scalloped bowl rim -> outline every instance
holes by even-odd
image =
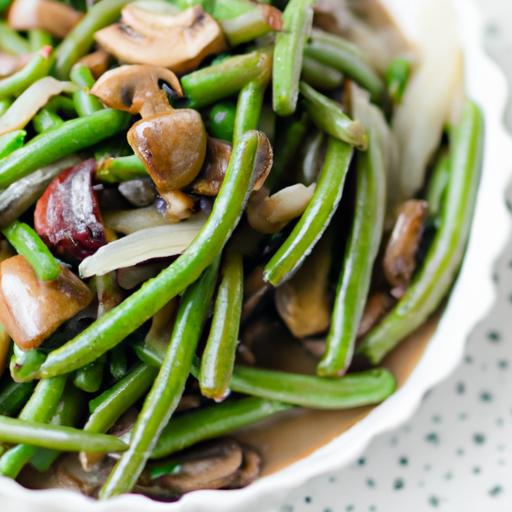
[[[342,468],[352,462],[368,445],[373,438],[402,424],[412,416],[427,391],[447,377],[461,361],[467,339],[477,323],[484,317],[495,299],[495,289],[492,279],[492,268],[500,252],[505,246],[509,230],[509,217],[506,210],[504,196],[508,182],[512,175],[512,161],[508,161],[505,155],[512,155],[512,143],[504,127],[502,119],[507,98],[507,85],[503,74],[496,64],[485,54],[482,43],[483,21],[476,7],[466,0],[453,0],[457,13],[461,39],[465,54],[466,70],[466,84],[469,94],[480,104],[486,119],[486,135],[484,164],[470,240],[462,268],[438,327],[420,361],[403,387],[350,429],[309,456],[273,474],[264,477],[245,489],[233,491],[198,491],[186,495],[176,503],[158,503],[142,496],[126,495],[104,502],[99,502],[70,491],[59,489],[31,491],[6,478],[0,478],[0,497],[3,512],[45,511],[74,510],[85,512],[196,512],[203,510],[223,512],[244,510],[271,511],[285,497],[286,493],[316,476]],[[390,4],[408,0],[385,0]]]

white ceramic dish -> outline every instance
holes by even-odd
[[[509,219],[505,208],[504,195],[512,170],[512,145],[502,125],[502,117],[507,95],[506,82],[498,68],[484,53],[481,39],[483,27],[479,14],[469,0],[454,0],[460,36],[465,54],[467,92],[482,106],[486,120],[486,137],[484,166],[470,242],[463,267],[435,335],[431,339],[423,356],[404,387],[343,434],[305,458],[275,473],[260,479],[248,488],[235,491],[204,491],[188,494],[175,504],[157,503],[140,496],[123,496],[107,502],[97,502],[74,493],[62,490],[30,491],[7,479],[0,478],[0,508],[2,512],[190,512],[271,511],[291,488],[301,485],[308,479],[350,463],[376,435],[395,427],[409,418],[418,406],[425,392],[446,377],[461,359],[466,339],[477,321],[482,318],[494,300],[494,289],[491,276],[494,260],[505,243],[509,228]],[[413,31],[416,8],[422,3],[432,0],[385,0],[409,32]]]

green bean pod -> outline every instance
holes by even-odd
[[[321,63],[316,60],[309,57],[305,56],[303,60],[302,74],[302,78],[306,83],[315,88],[323,90],[333,90],[342,86],[344,79],[343,74],[337,70],[331,67]]]
[[[71,427],[50,425],[38,422],[10,418],[1,416],[0,421],[0,440],[10,443],[31,443],[27,445],[17,445],[30,447],[34,451],[38,447],[73,452],[86,449],[92,452],[120,452],[127,449],[127,445],[117,437],[103,434],[90,433]],[[0,465],[4,468],[2,462],[5,456],[17,448],[5,453],[0,460]]]
[[[261,115],[265,91],[267,84],[260,81],[254,81],[247,83],[240,92],[238,99],[234,126],[233,137],[234,141],[238,140],[242,135],[248,131],[257,129]]]
[[[82,89],[73,94],[73,100],[76,111],[80,117],[85,117],[104,108],[98,98],[89,94],[88,90],[93,87],[95,80],[89,68],[84,64],[76,63],[71,70],[70,77],[73,82]]]
[[[140,159],[135,155],[129,155],[131,156],[117,157],[109,157],[100,161],[96,172],[96,179],[106,183],[119,183],[136,179],[147,177],[148,175],[147,171]]]
[[[78,369],[75,374],[73,380],[74,385],[79,389],[88,393],[96,393],[100,388],[103,380],[103,376],[106,362],[106,355],[103,355],[96,360],[83,367]]]
[[[218,259],[203,274],[199,281],[190,287],[184,294],[179,307],[170,342],[157,377],[145,401],[141,412],[133,428],[130,438],[130,447],[117,463],[100,492],[100,498],[104,499],[131,490],[136,483],[163,429],[169,421],[180,401],[191,369],[193,360],[208,314],[217,279],[219,263]]]
[[[354,352],[357,333],[369,292],[374,264],[378,254],[383,232],[386,200],[386,176],[383,158],[377,139],[372,135],[368,152],[359,155],[357,170],[356,195],[352,228],[346,248],[343,264],[338,283],[325,352],[317,368],[317,373],[322,376],[339,376],[344,374],[350,366]]]
[[[212,322],[208,339],[202,357],[199,378],[201,393],[206,397],[221,401],[229,394],[229,385],[233,370],[236,353],[243,300],[243,281],[244,277],[243,270],[243,259],[242,254],[228,251],[224,259],[221,270],[221,280],[217,294]]]
[[[118,344],[161,309],[169,301],[198,279],[204,269],[210,265],[221,251],[240,219],[255,178],[254,173],[257,162],[257,152],[264,135],[257,132],[247,132],[234,147],[227,172],[209,218],[200,232],[183,254],[155,278],[149,281],[117,307],[108,312],[70,341],[51,353],[38,372],[34,372],[31,377],[46,378],[50,376],[69,372],[88,364]],[[107,111],[102,111],[93,115],[102,114]]]
[[[101,29],[117,20],[123,7],[133,0],[101,0],[90,8],[87,13],[73,29],[69,33],[56,50],[55,74],[59,79],[64,80],[68,79],[72,66],[82,57],[88,52],[94,41],[94,34]]]
[[[450,179],[450,159],[449,154],[443,154],[439,159],[434,168],[431,176],[428,182],[425,198],[428,203],[429,216],[435,219],[437,225],[439,222],[439,215],[442,209],[442,204]]]
[[[295,113],[299,91],[299,82],[302,68],[304,48],[313,24],[313,6],[316,0],[290,0],[287,5],[283,14],[283,30],[277,34],[274,52],[273,69],[273,109],[279,116],[287,116]]]
[[[4,188],[23,177],[39,169],[75,152],[82,150],[116,134],[125,128],[128,117],[124,112],[108,109],[97,112],[85,118],[79,118],[64,122],[61,126],[47,133],[42,134],[34,138],[27,144],[0,161],[0,187]]]
[[[165,427],[151,455],[152,459],[162,458],[206,440],[230,434],[239,429],[256,423],[284,411],[289,410],[292,406],[279,402],[252,397],[235,400],[231,400],[195,411],[180,415]]]
[[[188,98],[191,107],[196,109],[210,105],[238,93],[249,83],[255,80],[265,83],[270,78],[272,58],[267,50],[259,50],[247,54],[230,57],[217,64],[212,65],[193,72],[182,77],[181,82],[185,96]]]
[[[56,411],[65,387],[66,379],[63,375],[55,378],[40,381],[37,385],[31,397],[21,412],[19,418],[24,422],[36,422],[40,424],[49,422],[52,418]],[[13,443],[17,442],[21,443],[5,452],[0,458],[0,474],[4,476],[15,478],[36,452],[35,444],[25,444],[31,440],[29,435],[25,436],[21,435],[17,440],[4,438],[0,438],[4,441]],[[9,428],[8,431],[14,430],[14,435],[18,435],[22,430],[22,426]]]
[[[357,351],[375,364],[379,363],[396,345],[423,323],[438,307],[448,291],[460,266],[469,235],[480,175],[482,156],[484,125],[483,116],[478,106],[469,99],[464,105],[459,122],[453,131],[450,149],[451,166],[450,171],[450,178],[442,208],[439,227],[423,263],[403,297],[388,315],[366,335]]]
[[[122,343],[113,348],[108,354],[108,363],[109,371],[113,378],[117,381],[123,378],[128,374],[128,370],[129,366],[126,347]]]
[[[339,104],[316,91],[304,82],[300,82],[300,91],[305,100],[304,105],[309,115],[317,127],[329,135],[349,144],[363,151],[367,149],[368,145],[368,135],[364,126],[358,120],[353,120],[343,112]]]
[[[30,52],[30,47],[29,42],[13,29],[4,21],[0,21],[0,50],[1,50],[14,55],[23,55]]]
[[[25,404],[34,390],[34,383],[30,382],[26,383],[18,383],[11,381],[0,390],[0,415],[5,416],[12,416],[18,413],[19,411]]]
[[[48,47],[46,47],[41,50],[32,56],[30,60],[22,69],[7,77],[0,80],[0,98],[7,98],[10,96],[17,95],[37,80],[47,75],[50,64],[50,52]]]
[[[91,414],[84,427],[85,431],[102,433],[107,432],[124,413],[131,407],[144,395],[155,379],[157,372],[154,368],[143,364],[139,364],[122,379],[105,391],[100,395],[89,402],[89,406]]]
[[[16,130],[0,136],[0,159],[5,157],[23,146],[25,140],[26,134],[26,130]]]
[[[396,104],[400,104],[411,74],[412,68],[410,60],[402,58],[395,58],[390,64],[386,72],[386,79],[389,97]]]
[[[231,101],[224,101],[213,106],[209,113],[208,126],[208,130],[211,136],[228,141],[232,141],[233,137],[235,122],[237,111],[237,107],[235,103]]]
[[[28,38],[31,50],[33,51],[37,51],[46,46],[53,47],[53,38],[49,33],[44,30],[40,29],[33,29],[28,32]]]
[[[370,92],[373,101],[378,102],[382,102],[386,96],[386,87],[384,82],[374,70],[369,63],[365,55],[354,45],[338,36],[334,35],[315,29],[312,33],[311,41],[306,46],[305,51],[305,55],[337,70],[351,78],[364,88]]]
[[[42,109],[36,114],[32,120],[32,125],[35,131],[39,134],[47,132],[57,128],[61,126],[64,122],[62,118],[53,110],[47,107]]]
[[[277,286],[292,275],[300,266],[305,258],[311,251],[327,228],[341,198],[345,180],[352,157],[353,151],[351,146],[331,137],[328,142],[325,160],[312,198],[307,208],[287,239],[267,264],[264,270],[264,279],[273,285]]]
[[[28,261],[39,279],[45,281],[52,281],[56,279],[60,276],[62,269],[60,264],[51,253],[48,248],[33,228],[22,222],[17,221],[6,228],[2,230],[3,234],[20,255],[24,256]]]

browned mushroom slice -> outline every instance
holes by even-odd
[[[0,263],[0,322],[19,347],[24,350],[36,348],[63,323],[88,306],[93,299],[93,295],[87,286],[75,275],[63,265],[60,277],[53,281],[39,281],[32,267],[23,256],[14,256]]]
[[[323,355],[325,351],[326,343],[325,338],[309,338],[305,339],[302,339],[301,342],[304,349],[316,359],[320,359]]]
[[[301,215],[307,207],[314,193],[315,183],[307,187],[301,184],[295,184],[281,190],[270,196],[268,190],[262,189],[258,192],[252,194],[247,209],[248,221],[252,228],[262,233],[269,234],[279,232],[290,222]]]
[[[368,298],[357,333],[358,337],[362,337],[368,333],[382,318],[392,308],[396,301],[389,295],[383,292],[375,292]]]
[[[424,224],[428,214],[428,202],[421,200],[407,200],[400,208],[398,212],[398,216],[384,255],[384,273],[387,280],[394,288],[392,293],[397,299],[402,297],[412,277],[416,267],[416,257],[423,233],[424,229]]]
[[[219,489],[229,487],[231,483],[235,481],[238,476],[238,471],[242,465],[243,459],[243,452],[241,447],[236,441],[225,439],[220,439],[197,446],[172,459],[176,464],[177,469],[176,473],[163,476],[155,480],[155,485],[179,495],[196,490],[209,489]]]
[[[168,12],[161,12],[155,13],[135,4],[131,4],[123,9],[122,22],[107,27],[97,32],[95,37],[100,46],[113,55],[121,62],[134,64],[143,63],[168,68],[177,73],[183,73],[194,69],[209,55],[222,52],[226,49],[226,42],[221,28],[218,23],[199,6],[195,6],[178,13]]]
[[[329,275],[331,264],[331,242],[330,237],[324,237],[304,263],[300,270],[289,280],[276,289],[275,300],[277,311],[289,329],[296,338],[303,338],[324,332],[330,325],[330,300],[328,291]]]
[[[57,1],[49,0],[15,0],[11,6],[8,15],[8,23],[10,27],[16,30],[21,30],[42,29],[59,38],[65,37],[68,33],[78,22],[83,15],[66,4]]]
[[[139,65],[119,67],[104,74],[95,85],[91,92],[102,100],[107,106],[132,113],[140,113],[143,118],[132,126],[128,133],[128,142],[146,168],[161,194],[183,188],[191,183],[198,175],[205,161],[207,141],[206,130],[200,114],[193,109],[184,109],[174,110],[169,103],[166,94],[160,87],[159,82],[166,81],[178,96],[182,96],[182,89],[174,73],[162,67]]]
[[[157,207],[164,217],[169,223],[177,223],[183,220],[190,218],[193,212],[195,204],[193,199],[188,195],[179,190],[175,190],[162,194],[161,198],[165,205],[162,209],[157,200]]]
[[[259,477],[261,470],[261,456],[252,448],[247,446],[243,446],[243,459],[242,464],[237,473],[235,480],[231,483],[229,487],[234,489],[248,486]]]
[[[109,66],[111,57],[108,53],[102,50],[98,50],[81,58],[78,62],[88,67],[93,75],[96,80],[107,71]]]
[[[206,160],[202,170],[196,179],[190,186],[190,191],[197,194],[210,197],[216,196],[220,189],[228,167],[232,149],[231,144],[222,140],[209,137],[208,139]],[[270,142],[265,135],[258,147],[257,160],[253,190],[257,191],[261,189],[271,170],[273,163],[273,151]]]

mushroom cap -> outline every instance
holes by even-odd
[[[180,82],[174,73],[166,68],[149,65],[124,65],[106,72],[100,77],[91,90],[92,94],[96,96],[108,107],[134,114],[140,113],[143,117],[172,111],[166,94],[160,87],[159,82],[163,81],[168,84],[177,95],[181,97],[183,93]]]
[[[71,7],[63,3],[51,0],[14,0],[9,10],[8,17],[8,23],[11,28],[18,30],[42,29],[47,31],[54,36],[61,38],[65,37],[81,18],[82,14]]]
[[[197,111],[190,109],[180,109],[172,112],[156,115],[150,118],[141,120],[134,124],[128,133],[128,141],[133,150],[144,164],[160,193],[164,193],[186,187],[196,178],[202,167],[206,157],[207,135],[201,116]]]
[[[207,55],[223,52],[226,48],[226,42],[221,28],[218,23],[199,6],[195,6],[178,13],[152,12],[132,4],[123,10],[122,23],[116,23],[97,32],[95,36],[96,40],[102,48],[115,56],[120,62],[136,64],[142,63],[165,67],[177,73],[184,73],[196,68]]]

